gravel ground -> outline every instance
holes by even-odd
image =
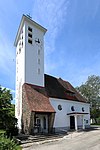
[[[84,132],[74,132],[66,136],[62,139],[61,139],[58,141],[46,143],[43,144],[33,145],[32,146],[27,148],[23,148],[23,150],[100,150],[100,128],[98,128],[98,129],[90,131]]]

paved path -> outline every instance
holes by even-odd
[[[98,129],[86,132],[75,132],[66,136],[62,139],[61,139],[58,141],[46,143],[45,144],[33,145],[31,147],[27,148],[23,148],[23,150],[100,150],[100,128],[98,128]]]

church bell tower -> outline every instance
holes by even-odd
[[[18,120],[18,125],[19,129],[21,129],[21,125],[22,109],[22,85],[25,83],[27,83],[35,85],[44,87],[44,34],[45,34],[47,30],[43,27],[34,21],[32,20],[30,16],[23,15],[19,26],[15,41],[14,45],[16,48],[16,99],[15,114]]]

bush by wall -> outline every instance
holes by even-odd
[[[22,148],[16,144],[14,140],[12,139],[11,141],[10,139],[3,136],[0,136],[0,150],[21,150]]]

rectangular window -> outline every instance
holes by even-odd
[[[19,55],[21,52],[21,48],[19,48]]]
[[[19,47],[21,44],[21,40],[19,43]]]
[[[17,68],[17,74],[18,72],[18,66]]]
[[[38,55],[40,55],[40,49],[38,49]]]
[[[32,34],[28,33],[28,37],[32,38]]]
[[[86,120],[86,124],[88,124],[88,120]]]
[[[28,27],[28,31],[32,32],[32,28],[30,27]]]
[[[22,48],[23,46],[23,40],[22,42]]]
[[[38,68],[38,74],[40,74],[40,68]]]
[[[32,44],[32,40],[28,39],[28,43]]]
[[[40,59],[38,59],[38,64],[40,64]]]

